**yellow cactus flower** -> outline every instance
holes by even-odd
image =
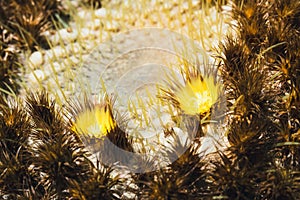
[[[77,116],[74,124],[72,129],[79,134],[93,136],[99,138],[105,136],[116,128],[117,124],[113,117],[112,110],[110,102],[105,102],[105,103],[98,105],[97,105],[93,107],[95,108],[89,109],[81,113]]]
[[[198,114],[202,114],[209,111],[212,106],[217,100],[220,87],[219,85],[214,83],[214,81],[213,77],[204,77],[203,79],[200,77],[193,77],[191,80],[186,83],[186,85],[176,91],[175,94],[176,101],[178,102],[180,109],[184,111],[187,114],[194,115]]]

